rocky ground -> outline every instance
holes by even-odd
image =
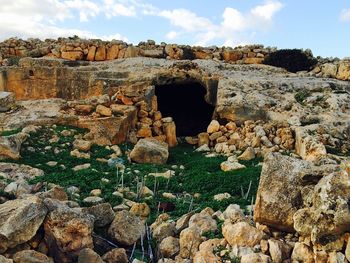
[[[176,62],[162,59],[133,58],[89,64],[65,65],[65,61],[48,59],[23,59],[17,67],[6,68],[7,82],[12,92],[0,92],[0,262],[209,262],[330,262],[345,263],[350,261],[350,106],[350,82],[331,79],[316,78],[312,72],[292,74],[277,68],[261,65],[234,65],[211,60],[200,60]],[[197,135],[178,138],[176,134],[176,120],[160,112],[154,92],[155,86],[167,83],[183,82],[187,80],[200,82],[206,91],[205,101],[214,105],[213,119],[205,130]],[[57,71],[74,77],[74,83],[80,82],[75,94]],[[101,80],[105,83],[101,92],[106,94],[92,94]],[[16,101],[16,96],[29,96],[32,100]]]

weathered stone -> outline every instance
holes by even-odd
[[[219,131],[220,127],[220,125],[218,121],[216,120],[212,120],[210,124],[208,125],[207,129],[207,133],[211,134]]]
[[[41,199],[37,197],[32,196],[25,199],[18,199],[6,202],[0,205],[0,253],[5,252],[8,248],[12,248],[18,245],[24,243],[28,241],[34,236],[44,220],[47,210]]]
[[[77,105],[74,107],[76,111],[77,112],[81,114],[90,114],[94,109],[95,108],[91,105],[90,105],[81,104]]]
[[[104,204],[99,204],[94,206],[83,208],[83,211],[93,216],[94,216],[94,223],[95,227],[104,227],[108,225],[112,222],[115,217],[115,214],[110,204],[108,203],[102,203]]]
[[[260,180],[254,212],[254,220],[262,224],[270,226],[283,231],[294,231],[293,222],[293,214],[299,209],[302,204],[301,195],[301,179],[299,174],[302,170],[310,167],[309,163],[301,160],[275,153],[269,153],[265,158],[260,179]]]
[[[89,61],[93,61],[95,60],[95,56],[96,50],[97,49],[96,46],[92,46],[90,47],[89,47],[87,56],[87,60]]]
[[[89,151],[92,145],[93,144],[89,141],[78,139],[76,139],[73,143],[73,148],[76,149],[80,151]]]
[[[47,256],[46,255],[33,250],[23,250],[21,251],[16,253],[13,257],[13,259],[14,263],[53,263],[53,260],[51,259]]]
[[[223,240],[219,239],[210,239],[201,243],[199,247],[199,251],[197,251],[193,259],[193,263],[221,263],[222,261],[220,257],[214,254],[214,249],[220,246]]]
[[[269,239],[268,242],[269,246],[269,250],[272,260],[277,263],[281,263],[285,260],[289,259],[292,251],[292,247],[291,247],[287,244],[279,240],[271,239]]]
[[[235,223],[242,221],[245,221],[245,217],[243,212],[240,208],[239,205],[231,204],[230,204],[223,213],[223,217],[226,219],[230,220],[230,222],[234,224]]]
[[[95,56],[95,61],[102,61],[106,60],[106,48],[103,44],[102,46],[99,46],[96,51]]]
[[[199,229],[201,234],[212,231],[216,231],[217,229],[217,224],[216,220],[213,219],[212,216],[204,211],[201,212],[196,214],[195,214],[190,218],[189,223],[189,228],[194,227]]]
[[[112,111],[111,109],[107,107],[102,105],[98,105],[96,109],[96,112],[100,114],[101,116],[108,117],[112,116]]]
[[[317,137],[310,135],[310,131],[307,129],[303,127],[297,127],[295,130],[295,142],[296,140],[295,147],[296,153],[300,155],[304,160],[311,161],[316,161],[321,158],[325,156],[326,156],[327,152],[325,147],[323,143],[319,141]]]
[[[335,172],[323,177],[316,185],[312,194],[312,206],[300,209],[293,215],[294,223],[294,228],[302,235],[307,236],[311,235],[312,242],[324,245],[337,239],[342,234],[349,231],[350,227],[350,212],[348,204],[348,199],[350,195],[350,174],[345,171],[341,171],[339,172]]]
[[[98,254],[91,249],[90,248],[86,248],[81,250],[78,259],[78,263],[104,263],[104,262]]]
[[[51,254],[56,261],[63,262],[74,262],[78,257],[82,249],[87,248],[93,248],[92,234],[94,221],[92,216],[84,213],[78,208],[71,208],[56,201],[49,199],[45,199],[45,203],[49,208],[50,212],[47,216],[44,223],[45,238]]]
[[[4,112],[8,111],[14,107],[15,105],[15,98],[14,93],[10,92],[8,92],[0,91],[0,112]]]
[[[243,55],[241,51],[233,51],[235,50],[229,51],[227,50],[222,53],[223,59],[227,62],[234,62],[243,58]]]
[[[202,241],[201,239],[200,230],[197,228],[187,228],[183,230],[182,230],[180,234],[180,241],[179,239],[180,247],[180,256],[185,259],[186,258],[193,258],[196,252],[197,252]]]
[[[137,143],[132,151],[131,150],[130,156],[132,160],[138,163],[147,163],[162,164],[166,163],[167,160],[169,155],[168,149],[168,145],[166,143],[162,143],[156,140],[157,139],[153,139],[149,138],[151,139],[140,139]]]
[[[149,215],[151,211],[149,207],[146,203],[137,203],[133,204],[130,210],[130,213],[136,216],[138,216],[142,218],[147,218]]]
[[[164,123],[163,126],[163,130],[166,137],[166,141],[170,148],[171,147],[175,147],[177,144],[176,131],[176,127],[174,122],[169,122],[171,123]]]
[[[240,263],[269,263],[271,262],[271,258],[268,256],[261,253],[251,253],[249,254],[243,255],[241,258]]]
[[[4,178],[14,181],[21,180],[19,179],[29,180],[33,179],[39,176],[43,176],[45,172],[37,168],[34,168],[30,166],[22,164],[11,163],[7,163],[1,162],[0,165],[0,175]]]
[[[83,58],[83,54],[84,56],[83,52],[79,51],[66,51],[61,53],[61,57],[64,59],[76,61],[74,60],[82,60]]]
[[[294,247],[291,257],[291,260],[297,262],[314,263],[314,254],[311,248],[306,245],[302,243],[297,242]]]
[[[250,147],[248,147],[238,158],[238,160],[243,160],[248,161],[253,159],[257,156],[255,156],[255,152],[254,148]]]
[[[175,222],[169,221],[165,221],[156,226],[152,231],[152,236],[159,242],[165,238],[169,236],[174,236],[176,228],[175,227]]]
[[[350,60],[343,60],[339,65],[338,72],[336,77],[341,80],[349,80],[350,78]]]
[[[104,256],[103,254],[102,258],[105,263],[127,263],[129,262],[126,253],[125,249],[121,248],[117,248],[107,252]]]
[[[18,160],[20,157],[20,150],[23,142],[27,139],[28,135],[25,133],[20,132],[16,134],[8,136],[0,136],[0,160],[9,159]]]
[[[123,245],[131,246],[143,236],[145,232],[145,227],[143,223],[139,217],[135,216],[128,211],[121,211],[116,213],[115,217],[108,230],[108,233],[111,238],[117,242]]]
[[[117,59],[118,57],[119,50],[119,46],[117,45],[113,45],[107,49],[107,54],[106,59],[109,60]]]
[[[0,263],[13,263],[13,260],[11,259],[9,259],[1,255],[0,256]]]
[[[231,245],[244,246],[253,247],[258,244],[259,244],[261,240],[263,237],[263,233],[258,230],[246,222],[240,222],[233,224],[229,221],[225,221],[224,225],[222,227],[222,231],[223,235],[227,242]]]
[[[161,242],[159,246],[159,249],[162,256],[163,257],[167,258],[171,258],[178,254],[180,249],[179,239],[171,236],[164,238]]]
[[[198,134],[198,141],[199,139],[198,144],[199,146],[206,145],[208,146],[209,144],[209,134],[205,132],[206,133],[202,133]]]

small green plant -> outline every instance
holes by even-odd
[[[17,66],[19,65],[19,61],[21,58],[17,56],[12,56],[14,57],[10,57],[6,60],[8,61],[8,66]]]
[[[11,130],[0,132],[0,136],[8,136],[16,134],[20,132],[22,130],[20,129],[13,129],[15,130]]]
[[[297,92],[294,97],[295,97],[296,101],[300,103],[301,104],[303,104],[304,100],[308,98],[311,94],[311,92],[307,90],[301,90]]]

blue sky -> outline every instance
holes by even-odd
[[[161,42],[208,46],[212,45],[223,46],[234,46],[242,44],[262,44],[266,46],[275,46],[279,48],[311,48],[314,55],[346,57],[350,57],[350,1],[340,0],[330,1],[302,0],[219,0],[215,1],[183,0],[175,1],[143,0],[0,0],[0,40],[15,36],[23,38],[33,37],[46,38],[55,38],[59,36],[70,36],[75,34],[86,38],[121,39],[134,44],[149,39],[154,39],[157,43]]]

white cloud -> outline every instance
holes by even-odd
[[[254,7],[248,12],[244,13],[234,8],[226,7],[222,15],[222,21],[219,25],[204,17],[202,17],[186,9],[182,9],[166,10],[160,11],[157,15],[168,19],[173,26],[178,28],[181,30],[176,34],[172,33],[173,31],[169,32],[166,36],[168,38],[174,39],[181,35],[190,35],[196,39],[196,45],[207,45],[215,41],[221,40],[223,44],[232,46],[239,45],[243,43],[248,43],[250,39],[253,39],[256,31],[267,31],[273,22],[273,16],[284,6],[279,0],[267,0],[262,4]]]
[[[350,21],[350,9],[343,9],[340,14],[340,21],[345,22],[346,22]]]
[[[102,38],[106,39],[113,38],[117,38],[123,40],[127,40],[127,38],[118,34],[110,36],[100,36],[88,31],[71,28],[57,26],[59,22],[63,22],[68,19],[73,19],[78,15],[80,22],[85,22],[101,14],[108,16],[130,16],[134,15],[134,7],[126,7],[115,0],[101,0],[97,1],[83,0],[18,0],[14,1],[0,0],[0,15],[1,19],[0,28],[0,40],[15,36],[22,38],[36,37],[37,38],[53,38],[77,35],[84,38]],[[102,3],[113,5],[113,8]]]
[[[197,16],[196,14],[186,9],[177,9],[170,11],[166,10],[159,12],[159,16],[169,19],[170,23],[175,26],[179,27],[187,31],[191,32],[201,30],[207,30],[211,28],[213,26],[210,20],[206,18]]]
[[[179,33],[175,31],[171,31],[167,33],[166,36],[167,39],[171,40],[175,39],[179,37]]]

